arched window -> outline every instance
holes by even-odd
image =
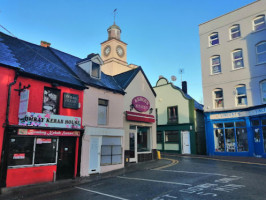
[[[223,91],[221,88],[218,88],[213,91],[213,96],[214,108],[220,108],[224,107]]]
[[[218,32],[215,32],[211,34],[210,33],[209,38],[210,46],[213,46],[219,44],[219,39]]]
[[[234,39],[235,39],[241,36],[240,29],[240,25],[238,24],[234,25],[230,28],[230,36],[231,40]]]
[[[237,85],[235,88],[236,94],[235,93],[236,101],[236,105],[238,106],[247,105],[247,99],[246,90],[246,86],[243,84],[239,84],[241,85]]]
[[[265,21],[265,15],[260,15],[256,17],[253,21],[253,27],[254,31],[258,31],[263,29],[266,28]]]
[[[256,46],[256,52],[257,60],[257,64],[266,63],[266,41],[265,41],[258,43]]]
[[[261,96],[262,100],[262,104],[266,104],[266,80],[263,80],[260,84]]]
[[[233,69],[237,69],[242,68],[244,67],[243,56],[242,49],[237,49],[233,51],[232,54],[232,61]]]
[[[216,56],[212,56],[210,61],[211,63],[211,73],[213,74],[217,74],[221,73],[221,67],[220,56],[218,55],[214,55]]]

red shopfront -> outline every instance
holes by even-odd
[[[7,129],[8,139],[8,155],[7,164],[6,187],[10,187],[33,184],[45,182],[50,182],[61,179],[75,178],[77,174],[78,161],[79,139],[82,130],[74,129],[70,129],[32,128],[15,126],[11,126]]]

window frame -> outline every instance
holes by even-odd
[[[209,47],[215,46],[220,44],[219,40],[219,36],[218,32],[214,32],[210,34],[209,37]],[[214,38],[210,38],[213,36],[216,35],[216,37]],[[214,41],[217,41],[217,43],[214,43]]]
[[[169,124],[178,123],[178,106],[177,105],[175,106],[171,106],[167,107],[167,123]],[[170,112],[172,108],[175,109],[176,109],[176,117],[174,118],[175,117],[170,117],[171,112]]]
[[[238,24],[234,24],[236,25],[232,25],[229,30],[230,30],[230,39],[233,40],[238,38],[241,37],[240,25]],[[232,32],[232,28],[233,30],[234,28],[238,28],[236,31]],[[238,33],[239,33],[236,37],[232,36],[237,33]]]
[[[98,101],[98,122],[97,120],[98,125],[108,125],[108,121],[109,117],[108,118],[109,112],[109,100],[105,99],[103,99],[99,98]],[[103,123],[100,122],[103,120],[99,121],[100,119],[100,114],[99,114],[101,110],[99,109],[101,108],[105,108],[105,122]]]
[[[262,104],[266,104],[266,78],[264,81],[263,79],[260,83],[260,91]],[[263,91],[263,86],[265,83],[265,94]]]
[[[266,47],[266,41],[262,41],[257,44],[256,45],[256,56],[257,64],[262,64],[266,63],[266,58],[264,61],[260,62],[259,59],[259,55],[265,54],[265,58],[266,56],[266,50],[259,53],[258,52],[258,47],[261,45],[265,45]]]
[[[60,106],[61,90],[53,88],[48,87],[44,87],[43,96],[42,112],[43,113],[50,114],[55,114],[55,115],[59,114]],[[45,95],[47,95],[44,93],[48,92],[49,91],[54,94],[57,95],[57,99],[55,103],[54,103],[56,111],[57,112],[53,112],[49,113],[49,110],[48,113],[45,111],[49,109],[44,109],[44,106],[46,106],[45,103],[45,97],[46,99]],[[47,100],[46,104],[48,102]]]
[[[100,64],[99,64],[92,62],[91,66],[90,75],[91,77],[97,79],[101,79],[101,68]],[[94,67],[97,68],[98,74],[98,76],[94,76],[93,73],[93,69]]]
[[[211,74],[214,75],[222,73],[221,66],[221,59],[220,55],[213,55],[210,59],[211,70]],[[219,72],[214,73],[214,67],[217,67],[218,65],[219,69],[220,67]],[[217,58],[219,58],[219,63],[218,64],[214,64],[213,60]]]
[[[244,84],[240,84],[236,86],[235,89],[235,100],[236,106],[247,106],[248,105],[247,98],[246,85]],[[243,87],[245,88],[245,94],[238,94],[238,92],[237,88],[240,88]],[[244,96],[246,100],[246,104],[238,104],[239,101],[238,100],[239,98],[243,98]]]
[[[233,51],[232,52],[231,56],[232,54],[232,62],[233,70],[241,69],[244,68],[244,64],[243,51],[242,49],[236,49]],[[236,59],[234,54],[238,52],[241,52],[241,57],[237,58]],[[242,64],[242,66],[240,67],[235,67],[238,66],[234,63],[238,62],[239,60]]]
[[[266,28],[265,17],[265,15],[260,15],[256,16],[253,20],[253,29],[254,31],[258,31],[262,30]],[[263,21],[258,23],[255,23],[256,19],[257,20],[261,18],[263,18]],[[261,25],[262,25],[264,25],[260,28],[256,28]]]
[[[219,109],[224,108],[224,100],[223,89],[221,88],[217,88],[213,90],[213,106],[215,109]],[[217,101],[222,100],[222,106],[221,107],[217,107],[216,105],[216,101],[219,100]],[[220,91],[222,92],[222,97],[216,97],[216,92],[217,92]]]
[[[164,132],[164,143],[170,143],[179,144],[180,142],[180,131],[176,130],[168,130]],[[167,136],[169,135],[176,135],[176,140],[174,141],[168,141]]]

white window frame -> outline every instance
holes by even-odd
[[[265,15],[260,15],[256,17],[253,21],[253,30],[256,31],[262,30],[266,28],[265,19]],[[257,20],[261,18],[263,18],[263,21],[258,23],[255,23],[256,19]],[[259,26],[260,26],[263,25],[261,28],[256,28]]]
[[[244,66],[243,53],[242,49],[235,49],[232,53],[232,63],[233,69],[239,69],[244,68]],[[241,50],[241,53],[242,57],[240,58],[235,58],[234,54],[237,52],[240,52]],[[238,65],[234,64],[238,61],[242,62],[240,61],[242,61],[243,65],[239,67],[235,67]]]
[[[213,107],[217,109],[225,107],[224,106],[224,102],[223,93],[223,89],[219,88],[217,88],[213,90]],[[216,95],[216,91],[217,92],[220,91],[222,92],[222,97],[218,97],[217,99]],[[222,106],[218,107],[216,105],[216,101],[218,101],[221,100],[222,102]]]
[[[235,100],[236,106],[246,106],[247,104],[247,100],[246,85],[244,84],[240,84],[236,86],[235,89]],[[237,89],[237,88],[241,88],[239,87],[244,87],[245,89],[245,94],[238,94]],[[238,104],[238,98],[241,98],[244,97],[246,98],[246,103],[244,104]]]
[[[262,104],[266,104],[266,88],[264,92],[263,90],[263,86],[265,83],[265,89],[266,87],[266,80],[264,80],[260,82],[260,88],[261,98]]]
[[[220,74],[222,72],[221,67],[221,59],[220,55],[215,55],[210,58],[211,66],[211,74],[213,74],[213,75],[216,74]],[[214,58],[219,58],[219,63],[217,64],[213,64],[213,59],[216,59]],[[214,73],[214,69],[213,71],[214,67],[219,67],[220,65],[220,71],[215,73]]]
[[[266,63],[266,60],[262,61],[263,62],[259,61],[259,55],[264,54],[265,54],[265,58],[266,56],[266,50],[261,52],[258,52],[258,46],[262,45],[266,45],[266,41],[263,41],[259,43],[256,45],[256,50],[257,64],[261,64]]]
[[[236,39],[240,37],[241,37],[240,26],[239,24],[236,24],[230,27],[230,38],[231,40]],[[239,36],[234,37],[232,36],[236,33],[239,33]],[[237,28],[239,29],[233,32],[234,27],[235,28]]]
[[[98,125],[107,125],[108,123],[108,111],[109,101],[105,99],[98,99]],[[102,120],[100,115],[103,110],[105,113],[105,118],[106,119]],[[101,100],[106,102],[106,104],[104,105],[100,103]]]
[[[218,32],[214,32],[210,34],[209,37],[209,46],[212,46],[219,45],[220,41],[219,40],[219,36]],[[219,42],[216,44],[211,44],[214,43],[212,42],[216,40]],[[213,39],[210,38],[213,36],[216,35],[218,36]]]

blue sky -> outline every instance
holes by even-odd
[[[201,70],[200,47],[198,25],[253,2],[255,0],[152,0],[40,0],[0,0],[0,24],[6,28],[20,39],[28,41],[39,45],[41,40],[50,42],[52,47],[84,59],[89,53],[101,53],[101,43],[107,40],[107,28],[113,24],[113,10],[117,8],[116,24],[122,29],[121,40],[128,44],[127,51],[127,60],[130,65],[130,63],[142,66],[152,86],[155,86],[159,76],[161,75],[170,80],[172,75],[176,75],[177,79],[174,84],[180,87],[181,85],[180,69],[185,69],[181,79],[188,82],[188,93],[196,100],[203,104]],[[5,30],[0,27],[1,32],[7,33]]]

